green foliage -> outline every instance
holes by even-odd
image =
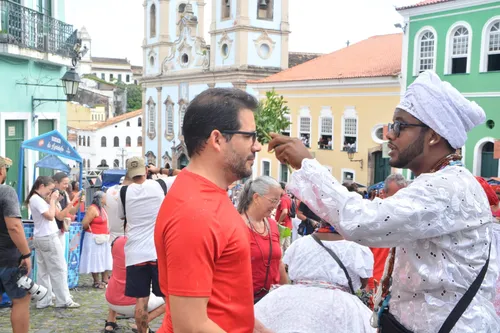
[[[120,81],[116,82],[116,86],[120,88],[120,89],[127,90],[127,112],[129,112],[137,110],[142,108],[142,91],[140,86],[133,84],[126,84]]]
[[[268,133],[280,133],[290,126],[291,122],[285,117],[290,113],[290,109],[286,105],[287,101],[285,101],[283,96],[279,96],[274,90],[266,93],[266,99],[260,102],[255,116],[257,136],[260,143],[264,145],[270,142],[271,138]]]
[[[140,86],[138,85],[133,84],[129,84],[128,86],[127,84],[127,112],[134,111],[139,109],[142,108],[142,90]]]

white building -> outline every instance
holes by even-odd
[[[142,149],[143,142],[142,133],[142,110],[136,110],[87,127],[78,129],[74,128],[70,129],[68,135],[70,142],[74,142],[76,149],[82,158],[86,170],[106,167],[113,168],[125,168],[126,160],[131,157],[138,157],[143,156]]]
[[[114,58],[98,57],[92,56],[92,39],[86,28],[82,27],[79,31],[79,35],[82,41],[82,48],[87,48],[87,53],[81,59],[78,70],[80,75],[87,74],[93,74],[100,79],[110,82],[116,81],[120,81],[126,84],[138,84],[138,80],[142,75],[142,66],[133,66],[127,58]]]
[[[143,92],[143,105],[145,124],[142,131],[145,142],[143,153],[151,163],[162,166],[168,163],[177,168],[181,168],[189,162],[181,133],[182,121],[187,105],[197,94],[211,87],[234,87],[247,90],[247,81],[260,79],[287,68],[289,63],[288,40],[289,31],[288,16],[288,0],[212,0],[212,19],[210,31],[211,38],[209,47],[204,39],[204,0],[174,0],[168,1],[144,0],[145,26],[143,76],[142,80]]]

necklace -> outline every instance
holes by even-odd
[[[261,235],[263,234],[257,232],[253,227],[249,217],[248,216],[246,212],[245,211],[245,216],[250,227],[252,231],[252,233],[255,243],[257,246],[261,255],[262,261],[265,267],[269,267],[271,263],[272,247],[272,240],[270,232],[270,228],[268,224],[266,221],[267,219],[264,220],[265,230],[264,228],[264,233],[267,231],[269,239],[269,249],[270,253],[268,262],[266,263],[262,249],[258,242],[255,234],[257,233],[257,234]]]
[[[261,232],[259,232],[255,226],[254,226],[246,212],[245,211],[245,215],[246,217],[251,230],[258,234],[262,236],[264,236],[266,235],[266,231],[268,231],[268,226],[266,222],[266,219],[262,220],[264,221],[264,230]]]
[[[446,156],[439,160],[436,164],[429,172],[429,173],[433,173],[442,169],[450,165],[461,164],[459,163],[455,163],[453,162],[460,161],[463,157],[458,154],[454,153]]]

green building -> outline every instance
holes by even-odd
[[[17,182],[20,147],[23,141],[56,129],[66,136],[67,131],[66,106],[65,101],[53,102],[43,101],[39,99],[66,99],[60,79],[71,65],[71,56],[76,40],[77,33],[73,26],[64,22],[65,14],[65,0],[0,0],[0,155],[10,157],[14,162],[14,166],[8,173],[7,184],[16,187]],[[27,180],[23,186],[23,192],[32,184],[34,164],[40,157],[38,153],[26,151],[24,166],[24,179]]]
[[[465,165],[474,175],[486,177],[500,177],[499,160],[493,158],[494,141],[500,139],[500,1],[482,0],[426,0],[414,5],[396,9],[404,18],[402,26],[404,32],[402,62],[402,89],[411,84],[421,71],[432,69],[444,80],[449,82],[468,98],[482,106],[486,113],[486,124],[477,127],[469,133],[467,142],[462,149]],[[403,170],[408,178],[414,178],[410,171]]]

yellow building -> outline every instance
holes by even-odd
[[[85,128],[90,125],[98,122],[102,122],[106,121],[106,111],[104,106],[97,105],[93,108],[74,102],[67,102],[67,122],[68,126],[72,127],[81,128]]]
[[[369,185],[383,180],[392,172],[387,158],[383,158],[382,149],[384,125],[391,121],[394,110],[400,99],[400,76],[402,45],[402,34],[392,34],[391,35],[375,36],[332,53],[325,55],[258,81],[250,82],[249,86],[254,89],[260,98],[265,98],[265,93],[273,89],[289,103],[291,125],[284,134],[301,138],[316,159],[331,171],[339,181],[354,181],[360,184]],[[281,181],[288,181],[288,169],[264,148],[258,155],[255,168],[255,175],[269,175]],[[355,153],[349,157],[347,151],[350,147]]]

